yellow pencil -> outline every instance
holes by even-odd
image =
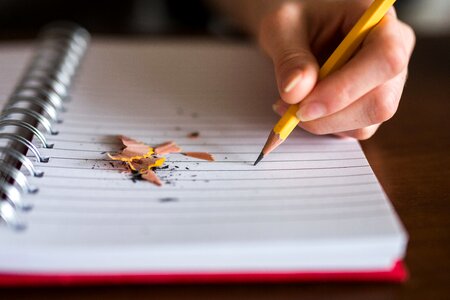
[[[320,69],[319,74],[319,81],[342,66],[353,54],[372,28],[382,19],[396,0],[375,0],[358,21],[340,44]],[[296,104],[291,106],[277,123],[271,132],[261,152],[254,165],[258,164],[262,159],[282,143],[289,135],[301,120],[297,118],[296,113],[300,105]]]

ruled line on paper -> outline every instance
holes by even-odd
[[[338,169],[357,168],[370,167],[370,165],[359,165],[357,166],[351,166],[329,167],[322,167],[298,168],[268,169],[241,169],[237,170],[229,169],[204,169],[186,170],[181,168],[176,171],[183,172],[226,172],[252,172],[275,171],[284,171],[307,170],[323,170]],[[71,169],[82,169],[99,170],[103,171],[104,170],[114,170],[117,168],[105,168],[77,167],[73,167],[57,166],[41,164],[38,168],[48,168]],[[157,172],[172,172],[167,170],[162,169]]]
[[[284,194],[282,197],[287,200],[298,200],[307,198],[316,200],[333,198],[336,201],[353,197],[376,196],[378,200],[380,193],[379,189],[374,189],[370,190],[367,190],[355,192],[339,192],[316,194],[307,193],[297,194]],[[61,196],[59,193],[50,193],[46,190],[43,190],[44,197],[50,199],[57,199],[58,201],[75,200],[82,202],[105,201],[115,201],[122,202],[125,197],[122,195],[110,195],[106,197],[102,195],[94,196],[92,194],[81,198],[73,194]],[[230,197],[217,195],[214,199],[219,202],[226,201],[251,201],[256,202],[260,200],[266,201],[267,200],[273,200],[273,196],[257,195],[259,196],[242,196],[238,199],[230,199]],[[142,195],[135,195],[126,201],[131,202],[146,202],[160,200],[162,196],[155,197],[154,195],[150,196]],[[188,196],[190,195],[181,197],[188,202],[203,202],[211,200],[211,195]]]
[[[319,153],[333,153],[350,152],[359,153],[362,151],[360,150],[353,149],[331,150],[321,150],[313,151],[315,150],[307,151],[301,151],[303,150],[295,151],[284,151],[276,149],[278,150],[270,155],[285,154],[308,153],[312,154]],[[105,151],[118,151],[116,150],[107,149],[103,150],[81,149],[71,148],[60,148],[55,146],[52,150],[74,151],[75,152],[95,152],[97,153]],[[255,151],[240,152],[236,151],[225,151],[227,152],[221,151],[212,151],[208,153],[215,154],[247,154],[258,155],[259,153]]]
[[[275,160],[266,160],[265,163],[270,163],[291,162],[300,162],[323,161],[340,161],[363,160],[366,158],[362,157],[356,157],[354,158],[333,158],[311,159],[297,159]],[[63,160],[85,161],[106,162],[114,162],[115,160],[99,158],[85,158],[69,157],[65,157],[49,156],[50,159]],[[187,160],[174,160],[170,159],[172,160],[166,162],[175,163],[188,163],[211,164],[210,161],[197,160],[193,161]],[[255,161],[229,160],[214,160],[214,163],[225,163],[229,164],[241,163],[245,164],[252,163]],[[26,157],[32,157],[31,155]]]
[[[224,132],[215,135],[211,134],[205,135],[202,137],[207,138],[225,138],[246,139],[257,139],[266,138],[267,133],[262,131],[254,134],[249,134],[243,135],[242,132],[237,132],[229,131],[225,133]],[[147,135],[143,136],[140,132],[149,132],[146,128],[139,130],[135,130],[134,135],[138,135],[141,139],[168,138],[167,132],[154,132],[151,136]],[[66,135],[83,135],[87,137],[92,137],[99,136],[99,132],[95,132],[89,131],[85,132],[77,131],[68,131],[63,134]],[[172,139],[185,138],[187,134],[180,134],[176,131],[174,131],[178,134],[173,134]],[[111,134],[110,128],[100,133],[106,135]]]
[[[214,224],[218,226],[229,224],[271,224],[296,223],[301,224],[307,222],[319,223],[348,220],[360,220],[360,222],[372,218],[386,221],[389,217],[385,216],[387,212],[385,208],[374,208],[364,211],[359,211],[355,214],[352,210],[333,214],[313,213],[309,212],[305,214],[290,214],[254,216],[250,215],[240,216],[228,216],[224,217],[212,216],[209,218],[199,218],[197,215],[190,218],[170,218],[168,223],[164,218],[153,219],[144,215],[134,214],[131,219],[129,215],[109,216],[109,218],[103,214],[82,215],[71,216],[66,214],[62,215],[58,212],[51,214],[37,214],[33,215],[33,223],[37,224],[54,225],[59,225],[63,219],[65,226],[86,226],[123,227],[149,226],[176,227],[189,225],[194,226],[210,226]]]
[[[229,143],[222,141],[222,143],[214,142],[209,139],[208,138],[209,142],[205,142],[205,137],[199,138],[197,143],[193,143],[191,138],[185,136],[177,138],[178,142],[184,146],[213,146],[224,145],[232,147],[241,147],[250,146],[259,147],[262,143],[250,143],[246,141],[242,141],[241,143],[233,142]],[[121,146],[118,141],[112,142],[108,142],[102,141],[102,142],[86,139],[88,140],[72,139],[62,139],[57,136],[52,136],[51,139],[52,142],[62,142],[65,144],[69,143],[74,144],[82,143],[85,144],[92,144],[101,146],[105,146],[112,145]],[[286,142],[285,147],[294,146],[331,146],[336,147],[347,146],[351,143],[345,144],[347,143],[334,144],[330,143],[318,142],[313,143],[311,142],[303,141],[296,143],[291,141],[287,143]],[[181,140],[186,140],[189,142],[179,142]],[[169,137],[165,138],[169,140]]]
[[[227,187],[221,188],[214,188],[206,187],[202,186],[197,188],[190,188],[184,187],[178,188],[171,186],[167,186],[166,191],[177,190],[183,189],[181,190],[185,192],[192,191],[241,191],[245,190],[249,191],[257,189],[262,191],[267,190],[282,190],[286,191],[292,189],[294,190],[302,188],[304,189],[319,188],[338,187],[342,187],[355,186],[353,187],[372,185],[378,185],[378,183],[373,181],[367,182],[352,182],[341,184],[343,183],[336,183],[313,185],[302,185],[300,184],[292,186],[273,186],[269,187],[260,185],[254,186],[250,185],[246,187],[235,187],[231,188]],[[55,189],[94,190],[101,192],[105,190],[110,191],[121,191],[125,192],[130,191],[130,187],[116,187],[118,186],[110,187],[79,185],[75,185],[51,184],[47,183],[45,187]],[[148,191],[148,187],[134,187],[134,191]],[[272,180],[276,181],[276,177]],[[175,182],[177,180],[172,180]]]
[[[234,128],[243,128],[247,130],[253,129],[260,131],[262,126],[267,126],[267,118],[261,118],[258,120],[246,117],[222,120],[217,118],[212,118],[185,116],[170,116],[164,117],[160,116],[150,116],[144,119],[148,122],[149,120],[153,122],[151,129],[172,128],[180,128],[180,130],[194,126],[207,130],[211,129],[210,125],[212,121],[217,125],[213,128],[216,130]],[[123,120],[115,118],[111,118],[111,121],[103,119],[104,120],[94,117],[83,120],[70,118],[64,120],[63,124],[58,124],[59,127],[66,128],[82,129],[96,127],[109,127],[107,126],[126,128],[140,128],[142,122],[133,118]],[[169,123],[160,123],[161,121],[167,122]],[[238,122],[235,120],[241,120]]]
[[[136,207],[127,206],[113,207],[104,206],[100,207],[96,207],[90,206],[89,213],[115,214],[119,211],[124,214],[144,214],[156,216],[161,215],[167,216],[174,215],[189,215],[193,213],[198,215],[211,213],[224,214],[235,212],[236,213],[242,213],[249,210],[252,213],[261,213],[279,211],[290,211],[301,210],[303,214],[312,211],[316,211],[320,209],[323,214],[337,209],[342,209],[349,207],[354,210],[363,209],[370,207],[381,207],[380,203],[369,201],[351,202],[343,201],[337,204],[335,203],[328,203],[319,205],[315,204],[295,203],[279,205],[247,205],[249,203],[237,205],[225,205],[207,206],[203,205],[189,206],[182,206],[172,205],[171,207],[158,205],[149,207],[144,206]],[[86,213],[85,207],[73,205],[50,205],[43,203],[42,212],[56,212],[61,211],[63,212],[68,210],[72,213]]]
[[[197,177],[189,179],[183,178],[177,178],[176,181],[196,181],[200,180],[219,181],[242,181],[265,180],[275,180],[272,177],[268,178],[251,178],[245,177],[223,178],[212,178]],[[359,174],[339,175],[332,175],[310,176],[304,176],[282,177],[276,177],[275,179],[281,180],[290,179],[308,179],[331,178],[359,177],[362,176],[373,176],[373,173],[357,173]],[[103,180],[122,181],[126,181],[130,178],[118,177],[94,177],[78,176],[62,175],[58,175],[46,174],[46,178],[58,178],[82,180]]]

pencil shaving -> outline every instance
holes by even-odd
[[[147,172],[141,175],[141,178],[154,184],[158,186],[162,186],[162,182],[161,181],[154,171],[150,170],[147,171]]]
[[[137,156],[147,156],[153,154],[153,148],[141,142],[122,135],[120,138],[122,142],[122,143],[125,147],[122,153],[124,155],[128,155],[132,157]]]
[[[161,167],[165,161],[165,158],[150,157],[148,158],[144,158],[136,160],[129,162],[129,167],[133,170],[131,171],[136,171],[142,174],[152,169],[153,168]]]
[[[161,155],[181,152],[181,148],[173,141],[168,141],[156,146],[154,148],[134,139],[121,135],[119,138],[124,146],[121,152],[112,154],[113,153],[107,153],[107,155],[110,159],[123,162],[127,167],[127,171],[124,172],[131,175],[132,181],[141,180],[145,180],[158,186],[162,186],[162,182],[154,170],[161,169],[167,169],[169,165],[163,166],[163,165],[166,160],[165,157],[160,157],[157,155]],[[184,152],[183,155],[199,159],[210,161],[215,161],[212,155],[206,152]]]
[[[155,154],[166,154],[177,153],[181,152],[181,148],[175,143],[172,141],[168,141],[156,146],[155,146],[154,150]]]
[[[119,138],[125,147],[120,153],[115,154],[107,153],[108,157],[113,160],[125,162],[128,169],[127,174],[132,173],[135,180],[138,177],[160,186],[161,182],[152,169],[157,168],[162,166],[165,160],[164,156],[161,158],[154,156],[154,149],[151,147],[141,142],[122,135]]]
[[[209,161],[215,161],[213,156],[209,153],[205,152],[184,152],[183,155],[199,159]]]
[[[143,143],[127,137],[121,135],[119,137],[122,143],[125,147],[122,152],[115,155],[111,154],[112,153],[107,153],[108,157],[113,160],[117,160],[126,162],[130,162],[134,160],[139,159],[150,157],[154,152],[153,148]]]
[[[108,153],[107,154],[108,157],[113,160],[126,162],[130,162],[134,160],[150,157],[153,153],[153,151],[151,148],[148,152],[142,155],[136,155],[137,153],[124,150],[123,151],[122,153],[119,153],[115,155]]]

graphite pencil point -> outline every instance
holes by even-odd
[[[261,152],[258,157],[254,163],[254,167],[255,166],[264,158],[264,154],[265,153]]]

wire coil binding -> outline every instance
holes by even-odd
[[[90,38],[89,34],[84,28],[72,23],[59,23],[49,24],[41,31],[36,51],[22,77],[17,84],[3,109],[0,113],[0,141],[10,143],[6,146],[0,146],[0,218],[2,222],[15,229],[25,229],[25,224],[20,217],[20,212],[32,208],[32,203],[25,203],[22,198],[22,193],[34,193],[39,190],[29,183],[26,175],[41,177],[44,173],[36,169],[31,160],[26,155],[27,151],[32,153],[38,162],[47,162],[49,158],[42,155],[37,146],[32,143],[33,137],[40,141],[42,148],[52,148],[53,145],[47,142],[46,135],[54,135],[59,133],[54,128],[54,124],[61,122],[59,114],[65,110],[65,104],[68,100],[70,86],[88,46]],[[6,131],[7,127],[18,130],[12,132]]]

